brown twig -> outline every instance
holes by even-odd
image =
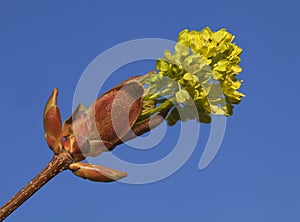
[[[73,159],[69,153],[67,152],[63,152],[58,155],[55,155],[45,168],[33,179],[22,189],[5,204],[0,208],[0,221],[2,221],[21,205],[37,191],[50,180],[58,174],[63,171],[67,169],[70,164],[72,163]]]

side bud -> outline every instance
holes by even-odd
[[[57,106],[57,102],[58,90],[55,88],[52,93],[46,104],[44,111],[43,121],[44,125],[45,136],[48,146],[52,149],[55,154],[59,154],[61,152],[62,148],[62,124],[60,112],[59,108]]]
[[[97,182],[110,182],[118,180],[123,178],[129,175],[125,172],[120,171],[102,166],[89,164],[87,163],[78,162],[70,165],[69,168],[75,175],[83,178],[86,179]]]

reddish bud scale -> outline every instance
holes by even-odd
[[[108,151],[107,147],[112,147],[112,144],[108,142],[102,141],[91,141],[79,136],[70,136],[65,139],[63,143],[64,148],[70,153],[76,162],[83,160],[88,156],[97,156],[103,152]]]
[[[120,139],[128,133],[140,115],[142,104],[142,97],[144,90],[143,86],[133,79],[130,79],[117,86],[100,97],[87,109],[83,105],[79,105],[72,115],[65,122],[63,126],[63,134],[66,139],[64,145],[69,152],[74,156],[76,161],[79,161],[83,159],[87,156],[98,156],[101,152],[112,150]]]
[[[108,141],[113,144],[125,135],[131,128],[134,124],[138,118],[140,114],[142,106],[142,97],[144,90],[143,86],[134,80],[133,82],[129,82],[124,85],[114,88],[97,99],[91,106],[88,110],[88,114],[92,122],[90,125],[90,138],[92,139],[100,137],[103,140]]]

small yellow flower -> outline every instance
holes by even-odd
[[[186,90],[182,89],[183,90],[180,90],[175,94],[176,100],[178,103],[183,103],[187,102],[190,98],[190,96],[188,92]]]

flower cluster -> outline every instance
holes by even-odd
[[[234,40],[234,36],[232,35],[224,29],[222,29],[216,32],[212,32],[208,27],[199,32],[193,31],[183,30],[179,35],[178,42],[183,44],[192,49],[196,53],[202,56],[202,57],[211,68],[213,72],[213,79],[218,80],[220,83],[225,95],[228,102],[231,103],[238,104],[244,95],[236,91],[241,87],[241,81],[237,80],[236,77],[242,70],[239,65],[240,59],[239,55],[241,54],[242,50],[241,48],[232,42]]]
[[[149,86],[144,97],[144,102],[156,101],[156,106],[155,111],[159,110],[159,107],[165,107],[171,104],[177,106],[171,110],[167,118],[169,125],[173,125],[179,120],[184,121],[188,119],[196,119],[201,122],[208,123],[211,121],[211,114],[231,116],[233,112],[233,104],[238,104],[244,95],[237,91],[240,87],[242,82],[235,77],[243,70],[239,65],[242,49],[232,42],[235,37],[224,29],[214,32],[207,27],[200,31],[189,31],[185,29],[179,34],[177,43],[173,54],[167,49],[164,53],[164,58],[158,59],[156,66],[158,73],[149,75],[146,82]]]

